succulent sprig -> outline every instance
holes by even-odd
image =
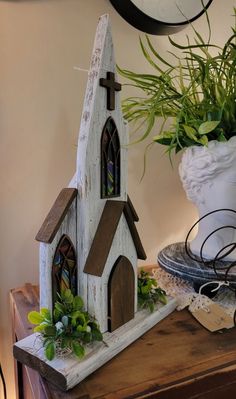
[[[55,304],[53,314],[46,308],[41,308],[40,311],[33,311],[28,314],[28,319],[31,323],[36,325],[34,332],[40,333],[42,336],[45,356],[48,360],[52,360],[56,354],[56,350],[62,351],[68,349],[75,354],[78,358],[82,358],[85,354],[85,345],[95,341],[102,341],[103,338],[97,322],[89,313],[84,310],[84,306],[82,298],[79,296],[73,296],[70,289],[67,289],[58,294],[58,300]]]

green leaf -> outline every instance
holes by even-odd
[[[166,304],[167,302],[165,291],[158,287],[157,281],[151,277],[148,273],[142,270],[141,271],[138,277],[138,302],[139,308],[147,308],[152,312],[154,311],[154,307],[155,303],[162,302],[160,303]]]
[[[61,348],[63,349],[69,347],[70,347],[70,338],[66,337],[62,337],[61,340]]]
[[[73,305],[75,310],[81,310],[83,308],[84,304],[82,298],[79,296],[75,296],[74,299]]]
[[[160,302],[164,304],[164,305],[167,304],[167,299],[165,294],[161,293],[159,293],[158,297]]]
[[[66,304],[70,304],[73,303],[73,299],[74,299],[70,289],[65,289],[67,290],[63,290],[61,294],[62,298],[62,299]]]
[[[145,307],[146,303],[146,300],[141,296],[139,296],[138,299],[138,304],[140,308],[141,308]]]
[[[196,132],[197,134],[196,130],[192,127],[184,124],[182,125],[183,127],[185,132],[189,138],[195,141],[199,141],[198,140],[196,136]]]
[[[148,306],[151,313],[154,311],[154,305],[153,301],[149,301]]]
[[[148,286],[145,286],[141,287],[141,293],[144,294],[150,293],[149,292],[150,290]]]
[[[99,329],[93,329],[91,333],[92,335],[92,340],[95,341],[101,341],[103,340],[103,336]]]
[[[61,311],[59,311],[59,310],[55,308],[53,312],[54,320],[55,322],[59,321],[59,320],[61,316]]]
[[[142,50],[143,54],[146,59],[150,64],[151,65],[161,73],[163,73],[162,69],[154,62],[149,54],[142,41],[141,38],[139,38],[140,46]],[[150,44],[149,45],[150,47]]]
[[[71,318],[71,323],[72,327],[76,327],[77,323],[76,319],[75,318]]]
[[[184,148],[195,144],[207,146],[208,140],[224,140],[236,135],[236,125],[235,121],[236,109],[235,95],[236,91],[235,70],[236,63],[235,59],[236,49],[235,45],[236,31],[234,27],[233,33],[227,40],[223,47],[216,46],[210,42],[211,30],[208,15],[206,15],[209,37],[205,40],[201,34],[192,26],[194,35],[192,41],[186,35],[187,43],[179,44],[169,38],[171,44],[182,51],[177,54],[169,52],[172,58],[168,57],[168,61],[159,54],[159,49],[155,50],[154,45],[146,35],[146,41],[139,40],[144,58],[155,68],[153,74],[136,73],[125,69],[118,71],[127,81],[127,85],[139,90],[141,94],[130,97],[123,102],[124,117],[130,122],[136,123],[134,132],[139,132],[140,141],[131,140],[135,142],[142,141],[157,127],[161,133],[165,130],[161,121],[168,122],[170,117],[174,117],[176,121],[176,127],[170,128],[171,136],[154,136],[154,142],[168,146],[166,153],[170,156],[173,151],[177,152]],[[220,125],[222,130],[222,136],[218,129],[217,121],[221,121]],[[184,129],[183,124],[195,130]],[[216,122],[215,126],[205,122]],[[157,126],[156,121],[161,122]]]
[[[34,328],[34,332],[43,333],[45,328],[45,324],[43,323],[39,325]]]
[[[45,354],[46,358],[50,361],[55,357],[55,344],[54,342],[50,342],[46,345],[45,350]]]
[[[86,322],[84,314],[80,311],[77,310],[77,311],[71,313],[70,317],[74,318],[75,319],[79,319],[80,323],[83,324]]]
[[[176,135],[172,132],[166,131],[161,133],[157,135],[156,134],[153,138],[153,141],[158,143],[161,144],[166,145],[170,145],[172,143],[175,136]]]
[[[75,341],[73,341],[72,344],[72,348],[73,352],[78,358],[82,358],[84,356],[85,352],[85,351],[84,347],[77,342]]]
[[[97,323],[94,321],[89,321],[88,325],[89,325],[91,329],[99,329],[98,323]]]
[[[156,287],[157,285],[157,281],[155,279],[151,278],[150,280],[152,284],[152,286]]]
[[[50,336],[55,336],[56,334],[56,330],[55,326],[51,325],[53,326],[50,326],[46,325],[44,329],[44,331],[45,335]]]
[[[172,68],[173,70],[173,66],[158,54],[155,50],[148,36],[149,35],[146,35],[146,39],[150,49],[157,59],[160,61],[164,64]]]
[[[50,309],[45,308],[41,308],[40,311],[40,313],[44,319],[46,319],[50,321],[51,319],[51,314],[49,310]]]
[[[28,318],[29,322],[33,324],[41,324],[44,320],[44,318],[39,312],[35,311],[31,311],[30,313],[29,311]]]
[[[83,334],[82,337],[82,341],[85,343],[90,343],[92,340],[92,334],[87,332],[86,330],[85,332],[81,333]]]
[[[207,134],[211,132],[219,125],[220,121],[205,121],[207,122],[203,122],[199,127],[198,131],[200,135],[202,135]]]
[[[86,332],[87,330],[87,325],[83,326],[84,325],[78,325],[76,328],[77,331],[80,332]]]
[[[57,312],[57,314],[64,314],[65,312],[65,307],[61,303],[57,301],[55,304],[55,309]]]
[[[202,145],[207,146],[208,144],[208,139],[206,135],[204,135],[198,140]]]
[[[218,141],[222,142],[226,142],[227,140],[222,130],[220,133],[220,135],[219,133],[217,140],[218,138]]]

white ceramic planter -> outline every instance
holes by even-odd
[[[236,211],[236,137],[232,137],[228,142],[209,141],[208,147],[198,146],[193,146],[186,149],[183,155],[179,170],[181,179],[188,198],[197,206],[200,218],[212,211],[219,209],[231,209]],[[199,222],[197,234],[190,244],[190,248],[193,253],[198,256],[200,255],[201,246],[209,234],[220,228],[217,232],[213,233],[203,246],[202,254],[205,259],[214,259],[219,252],[224,247],[231,244],[236,243],[236,213],[227,211],[213,213]],[[225,257],[225,260],[236,260],[236,250],[233,250],[230,254]]]

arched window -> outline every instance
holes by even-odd
[[[101,197],[104,198],[112,197],[116,197],[120,195],[120,144],[118,132],[114,121],[110,116],[106,122],[105,126],[104,126],[101,138]]]
[[[73,295],[77,295],[77,268],[76,255],[74,247],[72,242],[67,235],[63,235],[60,240],[56,249],[53,260],[52,271],[52,285],[53,307],[58,298],[57,293],[61,294],[61,290],[70,289]]]

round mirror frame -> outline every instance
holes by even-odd
[[[189,23],[194,21],[200,17],[205,11],[209,7],[213,0],[209,0],[201,12],[194,16],[190,19],[186,21],[175,23],[168,23],[155,19],[151,17],[146,14],[141,10],[130,0],[109,0],[118,13],[130,24],[136,28],[146,33],[150,34],[163,35],[167,35],[175,33],[181,30]]]

